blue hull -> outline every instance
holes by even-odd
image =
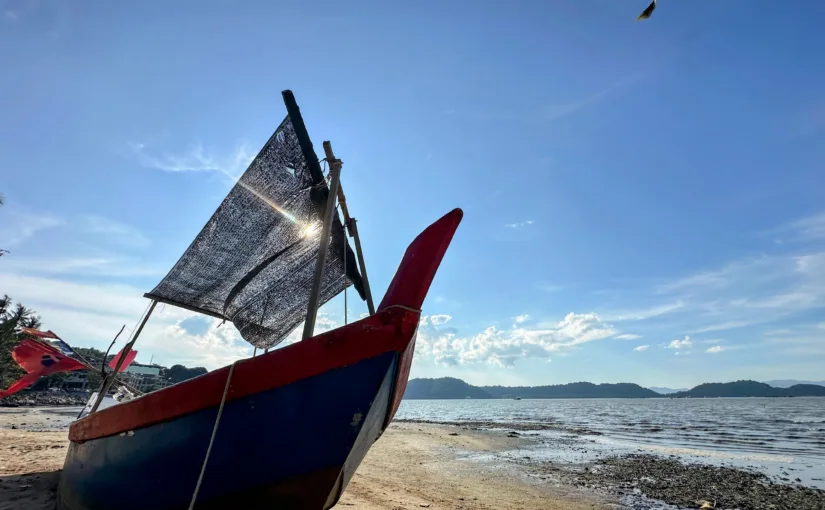
[[[399,356],[398,352],[388,352],[338,369],[226,403],[198,497],[196,508],[272,508],[323,509],[333,506],[373,442],[382,434],[394,388]],[[127,433],[71,444],[65,462],[58,494],[58,509],[63,510],[147,510],[172,510],[188,508],[206,452],[218,409],[213,407]]]

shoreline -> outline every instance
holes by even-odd
[[[596,510],[611,508],[609,498],[579,487],[548,484],[526,474],[519,465],[499,461],[498,454],[527,447],[529,440],[496,432],[463,430],[453,426],[393,422],[368,453],[335,508],[365,510],[411,510],[425,508],[449,510]],[[3,510],[53,509],[58,479],[68,445],[66,429],[72,418],[71,413],[49,408],[22,409],[16,408],[0,414],[0,499]]]
[[[632,508],[642,510],[686,508],[712,508],[825,510],[825,491],[795,483],[792,479],[776,480],[754,470],[689,462],[678,455],[630,454],[576,457],[565,454],[565,450],[580,452],[593,449],[590,445],[599,438],[586,428],[559,431],[557,425],[489,422],[436,423],[417,420],[395,420],[359,467],[336,508],[405,510],[419,508],[466,510],[475,509],[508,510]],[[53,508],[56,484],[68,444],[66,432],[76,408],[16,408],[0,413],[0,501],[9,502],[3,509]],[[564,461],[541,455],[549,449],[562,455]]]
[[[653,509],[702,508],[734,508],[744,510],[778,509],[797,510],[825,510],[825,490],[804,485],[788,477],[793,475],[771,477],[755,469],[697,462],[680,455],[670,454],[632,453],[598,455],[559,455],[563,460],[541,454],[544,449],[581,451],[594,449],[587,446],[601,433],[580,427],[571,427],[550,423],[508,423],[485,421],[463,421],[452,424],[455,429],[477,431],[486,430],[524,439],[526,448],[518,453],[504,452],[498,460],[519,465],[527,475],[557,485],[582,488],[619,503],[620,507],[642,510]],[[542,431],[558,434],[552,438],[541,435]],[[412,424],[427,424],[425,420],[408,420]],[[448,422],[432,422],[438,426],[449,427]]]

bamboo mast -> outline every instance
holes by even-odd
[[[320,241],[320,246],[314,274],[313,285],[311,289],[302,339],[306,340],[313,335],[319,303],[320,293],[327,253],[329,247],[331,235],[331,229],[335,212],[335,203],[340,183],[340,173],[342,164],[341,160],[332,160],[330,164],[330,176],[331,180],[324,217]]]
[[[355,218],[351,218],[349,214],[345,195],[342,187],[339,183],[338,192],[338,199],[344,218],[344,223],[347,228],[349,234],[354,240],[357,258],[361,275],[368,308],[370,315],[374,314],[375,310],[363,254],[359,234],[357,228],[357,223]],[[324,141],[323,144],[325,155],[328,161],[334,161],[336,160],[330,141]]]

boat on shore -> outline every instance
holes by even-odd
[[[148,297],[152,302],[124,352],[131,348],[157,303],[165,303],[233,322],[243,337],[264,353],[190,380],[103,409],[91,401],[88,414],[70,426],[69,447],[58,487],[59,510],[268,508],[327,509],[335,505],[372,444],[379,438],[396,413],[407,383],[423,301],[464,213],[457,208],[431,224],[409,245],[382,301],[374,308],[354,220],[349,218],[340,184],[340,163],[324,143],[331,174],[324,177],[291,92],[283,92],[288,115],[180,260]],[[315,336],[313,329],[318,307],[352,284],[372,312],[367,317]],[[270,351],[302,322],[304,326],[302,341]],[[344,229],[355,239],[357,257],[352,253]],[[113,381],[106,381],[99,394],[106,396]],[[334,206],[337,198],[344,216],[342,223]]]

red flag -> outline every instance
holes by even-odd
[[[28,374],[15,382],[6,390],[0,391],[0,398],[13,394],[33,384],[39,377],[61,372],[88,369],[87,365],[65,355],[56,348],[39,341],[31,339],[23,339],[11,354],[13,358]]]
[[[136,357],[138,353],[136,350],[131,350],[127,355],[125,360],[119,371],[120,374],[125,371],[129,365],[133,362]],[[113,370],[116,368],[118,361],[122,355],[122,349],[110,362],[108,366]]]
[[[37,337],[42,338],[46,338],[60,340],[60,339],[55,333],[50,330],[44,332],[33,328],[21,327],[21,333],[24,335]]]

